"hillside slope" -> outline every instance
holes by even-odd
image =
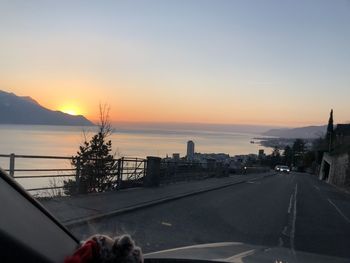
[[[46,108],[40,105],[40,104],[30,97],[24,97],[16,96],[15,94],[6,92],[0,90],[0,124],[19,124],[42,125],[56,125],[79,126],[90,126],[94,124],[83,116],[81,115],[75,116],[71,115],[58,111],[53,111]]]

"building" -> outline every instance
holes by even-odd
[[[343,186],[346,185],[350,185],[350,124],[337,124],[336,129],[334,129],[334,136],[332,136],[331,147],[329,148],[330,152],[324,152],[319,173],[319,179],[335,185]]]
[[[263,149],[259,149],[258,154],[258,158],[261,159],[265,158],[265,153]]]
[[[194,159],[195,147],[194,142],[190,140],[190,141],[187,142],[187,161],[193,161]]]
[[[350,124],[337,124],[336,128],[334,131],[335,136],[336,144],[341,145],[347,144],[348,146],[350,143]]]
[[[179,161],[180,159],[180,154],[178,153],[173,153],[172,157],[173,155],[173,158],[174,161]]]

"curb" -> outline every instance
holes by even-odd
[[[92,216],[81,218],[69,220],[70,221],[60,222],[66,227],[73,227],[87,223],[91,221],[98,221],[112,216],[119,215],[149,207],[168,202],[203,193],[220,189],[226,188],[231,186],[240,184],[245,183],[248,181],[253,181],[259,179],[263,179],[271,176],[274,174],[269,174],[261,177],[255,177],[250,179],[246,179],[217,186],[204,188],[194,191],[167,197],[134,205],[127,207],[107,212]]]

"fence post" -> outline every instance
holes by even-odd
[[[118,159],[117,172],[117,189],[120,189],[121,188],[122,180],[121,170],[122,160],[121,158]]]
[[[144,183],[146,187],[150,187],[159,186],[160,182],[160,174],[161,158],[157,157],[152,157],[148,156],[147,159],[147,169]]]
[[[9,171],[9,175],[13,178],[14,178],[15,166],[15,155],[16,154],[12,153],[10,155]]]
[[[175,161],[174,166],[174,172],[172,176],[173,176],[174,180],[172,180],[176,182],[178,180],[177,176],[177,172],[178,166],[177,161]]]
[[[77,158],[76,173],[76,185],[77,191],[75,192],[80,193],[80,187],[81,171],[81,164],[80,157]]]

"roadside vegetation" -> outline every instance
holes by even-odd
[[[115,183],[113,169],[115,162],[113,153],[112,155],[112,142],[108,139],[112,133],[112,129],[109,117],[109,108],[105,105],[100,105],[99,109],[100,113],[98,126],[98,130],[89,140],[84,132],[84,140],[77,153],[72,159],[71,165],[76,169],[76,177],[63,182],[64,188],[64,193],[67,195],[81,194],[97,192],[103,192],[113,188]]]
[[[346,135],[339,131],[342,125],[338,125],[337,128],[334,128],[333,114],[333,110],[331,110],[325,135],[313,140],[311,144],[302,139],[295,139],[292,145],[288,145],[281,149],[278,145],[275,146],[271,154],[261,158],[260,163],[263,165],[269,166],[272,168],[279,164],[283,164],[288,166],[297,171],[318,174],[324,153],[329,153],[330,155],[349,154],[350,157],[350,141]],[[348,125],[343,125],[342,128],[343,128]]]

